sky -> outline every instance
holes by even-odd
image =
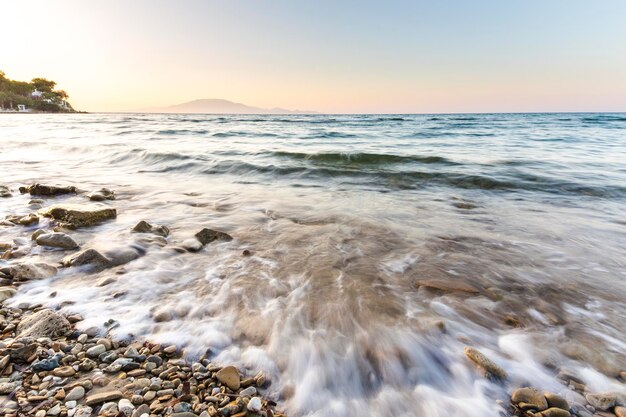
[[[74,108],[87,111],[123,111],[176,104],[200,98],[221,98],[260,107],[314,110],[325,113],[405,113],[575,111],[626,111],[626,0],[428,0],[315,0],[131,0],[0,0],[3,18],[0,42],[0,68],[11,79],[26,80],[41,76],[55,80],[69,95]]]

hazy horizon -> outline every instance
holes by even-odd
[[[132,112],[136,109],[171,106],[199,99],[217,98],[266,109],[276,108],[309,110],[324,114],[392,114],[548,112],[620,112],[626,110],[626,26],[622,25],[626,10],[626,3],[612,0],[595,4],[579,1],[505,3],[494,1],[467,3],[449,1],[436,3],[397,1],[380,4],[373,2],[272,3],[191,1],[180,4],[167,0],[127,2],[116,1],[96,2],[27,0],[3,5],[7,18],[5,32],[16,34],[0,45],[1,67],[11,79],[28,80],[39,75],[56,81],[69,95],[75,109],[93,112]]]

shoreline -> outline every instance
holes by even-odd
[[[22,283],[54,276],[60,268],[81,267],[101,270],[123,265],[144,255],[138,251],[100,252],[90,248],[79,248],[68,233],[79,228],[99,225],[115,218],[118,214],[111,204],[94,211],[80,205],[65,208],[63,203],[44,208],[44,199],[67,195],[84,195],[88,201],[107,202],[115,199],[115,191],[101,189],[88,194],[73,186],[61,187],[38,184],[18,188],[20,193],[30,195],[39,210],[23,216],[9,216],[0,224],[13,227],[27,226],[36,227],[43,218],[51,218],[47,228],[35,230],[30,237],[38,246],[60,249],[68,253],[59,266],[23,262],[32,253],[22,245],[0,246],[3,260],[18,260],[0,267],[0,287],[1,315],[0,367],[2,374],[0,381],[1,409],[9,416],[18,415],[85,417],[92,415],[139,417],[166,415],[177,417],[206,417],[283,416],[273,408],[276,404],[259,396],[256,388],[265,388],[268,382],[263,374],[247,376],[232,366],[223,367],[213,363],[205,356],[194,362],[187,362],[177,346],[100,336],[102,327],[76,331],[75,326],[83,320],[78,314],[67,313],[63,316],[40,305],[21,305],[15,308],[6,305]],[[543,393],[532,388],[507,382],[508,371],[476,349],[468,346],[464,352],[467,360],[488,380],[497,381],[511,397],[511,402],[494,400],[493,406],[506,410],[506,415],[533,417],[570,417],[574,414],[580,417],[624,417],[626,396],[618,392],[592,393],[576,375],[561,373],[555,377],[563,384],[563,391]],[[233,240],[229,234],[209,229],[203,229],[193,237],[171,248],[177,251],[197,252],[213,242]],[[141,221],[130,231],[157,242],[163,242],[169,234],[168,227]],[[13,190],[0,185],[0,196],[11,199]],[[115,328],[117,322],[109,320],[103,326],[106,332]],[[622,372],[614,378],[620,382],[626,380],[626,373]],[[164,319],[155,314],[155,321]]]

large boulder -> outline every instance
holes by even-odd
[[[40,234],[34,239],[38,245],[59,248],[69,250],[73,249],[77,249],[79,246],[70,236],[64,233],[56,232],[51,233],[46,233]]]
[[[71,328],[69,321],[61,315],[49,309],[44,309],[23,318],[17,326],[17,337],[28,337],[39,338],[46,337],[53,338],[67,335],[70,332]]]
[[[44,216],[52,218],[58,221],[60,226],[66,227],[70,229],[93,226],[112,219],[116,218],[117,214],[116,209],[103,206],[90,206],[86,207],[67,205],[55,205],[41,212]]]
[[[53,186],[36,183],[26,187],[19,187],[19,191],[23,194],[28,193],[35,196],[54,196],[66,194],[75,194],[77,191],[76,187],[72,186],[67,186],[63,187],[59,186]]]

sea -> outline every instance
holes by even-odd
[[[235,364],[251,376],[262,370],[271,383],[263,392],[291,417],[404,417],[497,417],[505,414],[511,390],[525,385],[575,398],[572,387],[563,383],[562,374],[573,375],[593,392],[626,391],[618,377],[626,368],[626,113],[526,114],[329,115],[93,114],[17,114],[0,116],[0,185],[11,187],[14,196],[0,200],[0,217],[29,213],[53,204],[105,205],[118,209],[116,220],[69,232],[83,249],[141,247],[145,256],[119,267],[98,272],[64,267],[52,278],[27,282],[8,303],[40,304],[84,316],[79,328],[100,327],[116,337],[177,344],[190,359],[205,355],[218,364]],[[105,187],[114,191],[117,199],[93,204],[82,194],[47,199],[34,205],[16,189],[32,183],[76,186],[87,193]],[[234,240],[213,242],[197,253],[183,251],[180,245],[204,227],[230,234]],[[465,346],[474,347],[507,372],[507,379],[486,378],[464,354]],[[152,241],[130,230],[140,220],[169,227],[168,241]],[[0,227],[0,242],[27,241],[34,230],[47,226],[45,221],[30,227]],[[69,253],[32,246],[28,260],[55,264]]]

